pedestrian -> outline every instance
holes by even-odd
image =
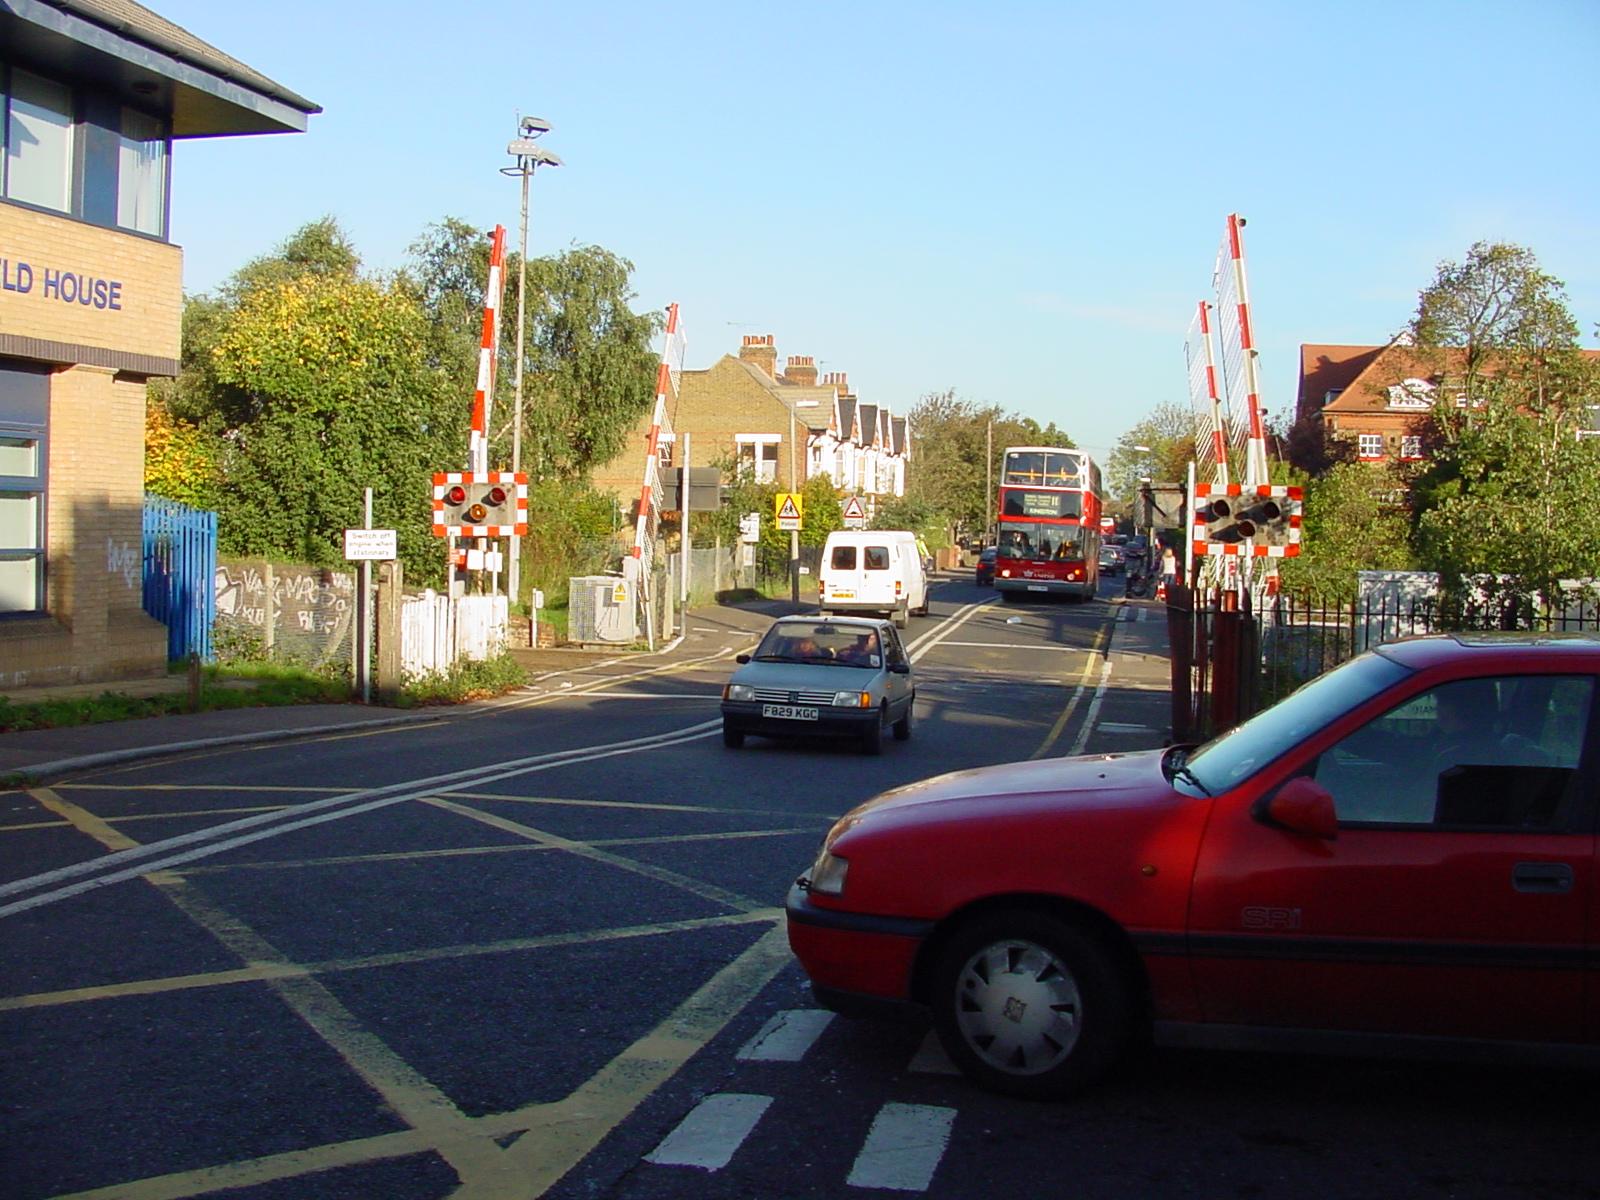
[[[1164,588],[1171,588],[1177,581],[1177,567],[1175,554],[1171,546],[1163,547],[1160,563],[1160,572]]]

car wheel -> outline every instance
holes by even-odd
[[[894,722],[892,729],[894,738],[899,741],[908,741],[912,736],[914,700],[914,696],[900,718]]]
[[[883,729],[884,719],[887,713],[886,707],[878,710],[877,719],[870,724],[868,728],[861,736],[860,747],[862,753],[871,756],[880,755],[882,751]]]
[[[725,722],[723,726],[722,735],[723,742],[726,747],[735,749],[740,748],[744,745],[746,736],[744,732],[733,728]]]
[[[893,614],[893,623],[896,628],[903,630],[909,626],[909,599],[905,599]]]
[[[959,929],[940,954],[934,975],[933,1018],[943,1049],[972,1081],[989,1090],[1031,1099],[1057,1099],[1085,1087],[1106,1073],[1130,1048],[1135,1023],[1132,992],[1124,976],[1098,942],[1081,929],[1041,913],[1019,910],[986,915]]]

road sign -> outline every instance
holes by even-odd
[[[433,474],[433,535],[441,537],[469,537],[482,538],[527,535],[527,478],[525,473],[497,472],[452,472]]]
[[[348,561],[389,561],[398,558],[396,530],[374,529],[345,529],[344,534],[344,558]]]
[[[775,498],[776,523],[779,531],[797,531],[803,529],[803,498],[800,494],[790,493],[779,493]]]
[[[758,512],[750,512],[741,517],[740,525],[741,543],[758,543],[760,538],[760,516]]]
[[[843,523],[846,528],[863,528],[866,522],[866,515],[864,506],[858,496],[850,496],[845,500],[842,510]]]

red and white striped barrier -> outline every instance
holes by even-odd
[[[499,310],[502,298],[505,243],[505,228],[497,225],[493,232],[485,300],[482,334],[469,440],[469,464],[472,472],[488,472],[488,451],[489,425],[495,386],[499,338]]]

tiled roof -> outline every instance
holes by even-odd
[[[108,29],[130,40],[135,41],[307,113],[322,112],[321,108],[200,39],[188,31],[131,0],[43,0],[53,7]]]

